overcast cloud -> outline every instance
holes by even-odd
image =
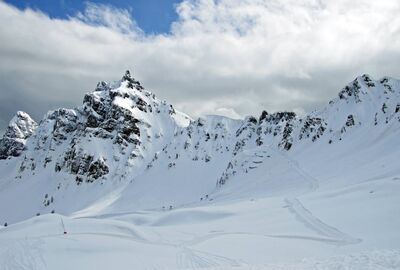
[[[400,77],[400,1],[396,0],[219,0],[186,0],[176,7],[179,18],[172,26],[171,34],[157,35],[146,35],[137,25],[129,12],[108,6],[89,3],[85,10],[66,20],[53,19],[37,11],[29,10],[21,11],[0,1],[0,129],[4,128],[16,110],[25,110],[38,122],[49,109],[60,107],[71,107],[81,104],[84,93],[92,90],[99,80],[118,80],[126,69],[130,69],[146,88],[193,117],[206,114],[221,114],[237,118],[250,114],[259,115],[261,111],[294,110],[301,113],[318,107],[328,102],[347,83],[359,74],[367,73],[376,78],[386,76]]]

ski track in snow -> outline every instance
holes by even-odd
[[[362,240],[351,236],[338,230],[338,229],[323,222],[318,218],[314,216],[310,210],[305,207],[297,197],[289,197],[284,199],[290,212],[295,215],[296,219],[302,223],[308,228],[323,236],[327,237],[328,239],[323,240],[324,242],[337,245],[343,245],[356,244],[361,242]],[[276,153],[283,157],[288,163],[290,167],[298,172],[302,177],[302,178],[310,183],[310,192],[316,192],[319,187],[319,180],[309,174],[305,171],[299,166],[298,162],[292,159],[283,153],[278,151],[272,150]]]
[[[193,246],[219,237],[235,235],[253,236],[257,237],[274,238],[288,239],[297,240],[303,240],[320,242],[330,244],[336,244],[334,245],[342,244],[342,241],[332,237],[331,235],[325,235],[321,237],[315,236],[302,235],[290,234],[264,234],[245,232],[221,232],[217,233],[214,233],[200,236],[184,242],[182,243],[186,246]]]
[[[178,269],[192,269],[201,268],[220,267],[224,266],[233,267],[241,265],[237,261],[229,258],[205,252],[203,252],[186,247],[182,247],[177,255],[177,265]]]
[[[327,224],[323,222],[318,218],[313,215],[311,211],[304,206],[298,198],[294,197],[292,198],[285,198],[285,201],[288,207],[289,211],[295,215],[297,220],[298,220],[302,223],[308,228],[314,231],[323,236],[330,238],[332,240],[325,240],[324,242],[333,244],[338,245],[348,245],[360,243],[362,240],[351,236],[342,232],[334,227]],[[319,187],[319,183],[318,179],[312,176],[301,168],[298,162],[292,159],[283,153],[279,152],[280,155],[287,161],[291,168],[297,171],[304,179],[310,183],[310,192],[316,192]]]
[[[348,235],[333,227],[323,222],[312,214],[297,198],[290,199],[286,198],[285,201],[287,203],[289,211],[295,215],[297,219],[301,222],[307,227],[311,229],[319,234],[333,239],[334,241],[326,242],[341,245],[356,244],[362,241],[361,240]]]
[[[143,239],[138,239],[132,236],[109,233],[99,233],[84,232],[80,233],[69,233],[69,236],[85,236],[95,235],[105,237],[119,238],[120,240],[140,242],[140,243],[172,247],[177,248],[176,259],[176,265],[178,269],[190,269],[222,267],[233,267],[242,265],[235,260],[222,256],[206,252],[196,250],[180,244],[175,244],[163,241],[163,239],[159,242],[147,241]],[[62,234],[55,234],[53,235],[46,235],[39,237],[32,237],[22,240],[18,240],[7,246],[7,248],[4,252],[0,253],[0,261],[4,264],[0,269],[9,270],[28,270],[45,269],[46,267],[45,261],[42,256],[40,246],[44,243],[41,239],[51,237],[64,238]],[[76,239],[68,238],[68,240],[78,241]]]

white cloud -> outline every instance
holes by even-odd
[[[14,111],[25,110],[37,118],[51,107],[68,106],[80,103],[84,92],[90,91],[98,80],[117,80],[127,68],[134,69],[134,74],[145,86],[193,117],[203,114],[223,114],[235,117],[251,114],[257,115],[264,109],[269,111],[284,110],[308,111],[326,102],[337,93],[342,86],[359,74],[368,73],[376,77],[387,75],[400,77],[400,2],[396,0],[371,1],[367,0],[209,0],[186,0],[176,7],[180,19],[172,24],[171,34],[147,35],[140,30],[128,11],[106,5],[88,4],[86,10],[67,20],[52,19],[45,15],[31,10],[20,11],[0,1],[0,24],[7,27],[0,27],[0,83],[0,119],[8,121]]]
[[[136,36],[143,34],[141,30],[137,25],[135,21],[131,17],[131,15],[129,11],[125,9],[119,9],[109,5],[103,4],[97,4],[90,2],[85,2],[86,7],[83,12],[78,12],[75,17],[70,18],[73,19],[77,19],[87,24],[95,26],[103,26],[111,29],[118,32],[125,34]]]

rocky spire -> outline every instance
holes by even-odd
[[[262,122],[265,118],[266,120],[267,115],[268,117],[268,112],[264,110],[263,111],[260,116],[259,118],[259,122]]]
[[[126,70],[125,74],[122,78],[122,82],[128,82],[127,85],[127,87],[132,89],[136,89],[140,91],[144,89],[143,88],[140,84],[140,82],[135,80],[131,74],[132,73],[128,70]]]
[[[4,159],[10,156],[19,156],[21,152],[25,149],[25,144],[26,140],[31,136],[37,127],[37,123],[26,113],[19,110],[16,115],[12,119],[9,124],[3,137],[0,141],[0,159]]]
[[[26,113],[22,111],[18,111],[16,115],[13,117],[8,126],[5,135],[6,136],[11,138],[26,139],[32,135],[37,126],[37,123]]]
[[[134,80],[129,70],[126,70],[125,74],[122,78],[123,81],[130,81]]]

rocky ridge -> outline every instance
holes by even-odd
[[[300,116],[292,112],[280,112],[270,113],[263,111],[259,117],[249,116],[242,120],[235,120],[220,116],[208,116],[193,120],[147,90],[127,71],[121,80],[111,83],[99,82],[94,91],[84,95],[82,106],[72,109],[60,109],[48,112],[38,124],[25,113],[20,111],[11,121],[4,136],[0,141],[0,167],[8,173],[5,182],[14,181],[15,188],[32,179],[46,183],[46,190],[40,190],[36,196],[42,208],[59,203],[67,197],[74,201],[75,196],[86,196],[89,192],[110,191],[120,188],[131,187],[133,193],[137,182],[145,182],[161,176],[178,181],[195,181],[202,174],[215,183],[214,187],[221,188],[235,176],[254,170],[271,155],[270,149],[286,154],[295,153],[309,147],[329,147],[334,148],[350,138],[358,136],[366,136],[370,133],[379,134],[392,130],[398,130],[400,123],[400,81],[386,77],[376,81],[367,75],[360,76],[345,86],[333,100],[322,109]],[[81,195],[76,195],[78,186],[83,186]],[[43,194],[48,195],[42,205]],[[78,210],[82,207],[77,205],[73,210]]]

